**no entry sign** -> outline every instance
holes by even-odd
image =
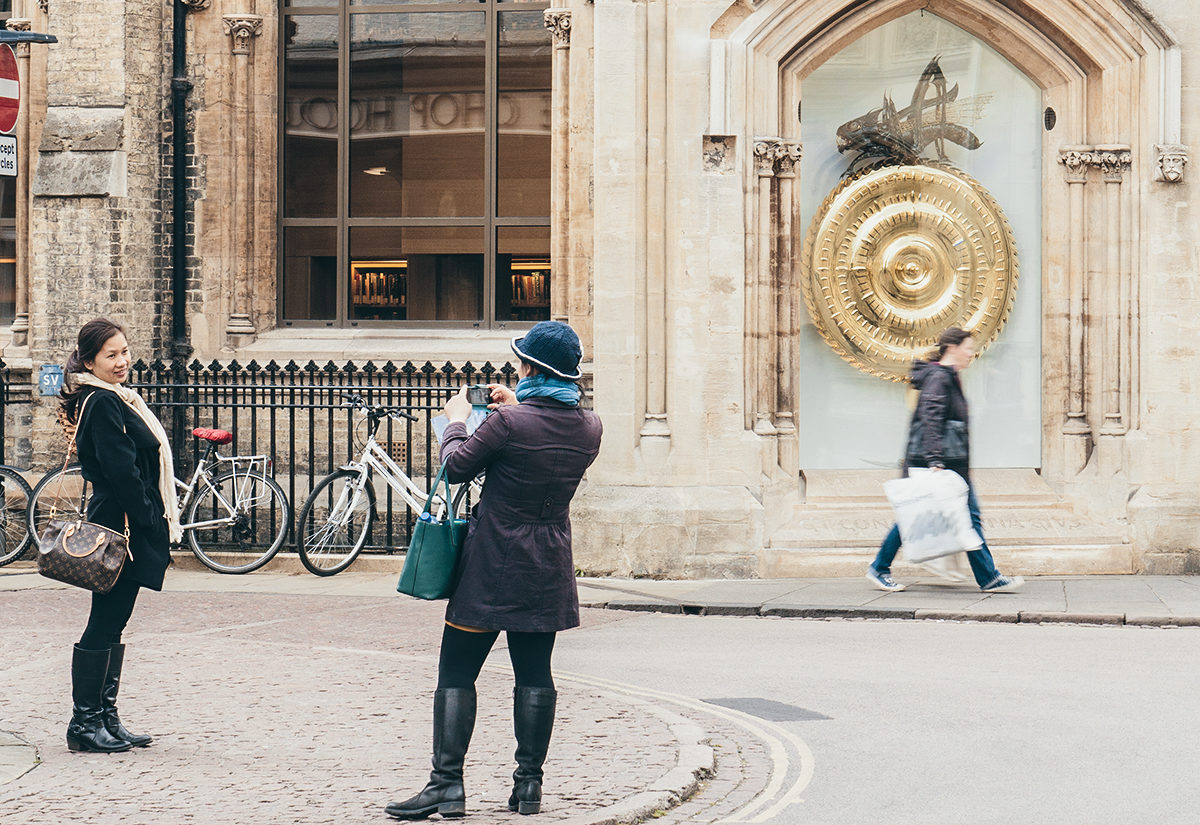
[[[20,102],[20,85],[16,58],[12,47],[6,44],[0,44],[0,132],[8,134],[13,131],[17,121]]]

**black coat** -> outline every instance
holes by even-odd
[[[969,410],[957,369],[934,362],[915,361],[910,375],[913,386],[919,391],[918,402],[911,421],[909,443],[905,458],[905,467],[927,467],[937,462],[966,478],[969,474]],[[966,446],[966,455],[951,457],[946,455],[946,435],[951,426],[959,431]],[[913,433],[919,429],[918,437],[914,439]]]
[[[130,579],[145,587],[161,591],[165,571],[170,561],[169,533],[159,490],[159,441],[134,411],[109,390],[85,386],[79,403],[83,413],[78,423],[76,443],[83,476],[92,486],[88,507],[88,520],[122,533],[128,516],[132,559],[127,560],[121,574],[121,580]]]
[[[454,422],[446,427],[441,453],[451,483],[466,482],[486,469],[484,488],[471,519],[459,570],[459,580],[447,606],[446,620],[454,624],[481,629],[526,632],[552,632],[579,626],[579,607],[571,545],[569,505],[584,473],[599,453],[602,426],[598,415],[545,398],[531,398],[517,405],[503,406],[492,412],[469,438],[464,424]]]

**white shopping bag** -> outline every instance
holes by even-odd
[[[908,478],[890,480],[884,484],[885,493],[894,510],[901,537],[905,560],[917,563],[963,551],[978,550],[982,545],[982,538],[972,527],[967,502],[968,488],[964,479],[951,470],[930,471],[913,468]]]

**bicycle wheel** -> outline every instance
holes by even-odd
[[[21,557],[32,542],[27,515],[32,494],[32,490],[22,476],[14,470],[5,466],[0,466],[0,566],[7,564]]]
[[[192,526],[185,530],[190,548],[200,561],[214,571],[233,574],[247,573],[262,567],[276,555],[285,542],[291,518],[290,505],[284,492],[273,479],[260,473],[234,472],[230,471],[201,482],[188,506],[184,521],[185,525],[202,525],[206,522],[218,522],[207,526]]]
[[[297,548],[301,561],[310,572],[320,576],[331,576],[347,568],[361,551],[367,540],[375,513],[376,495],[369,478],[351,470],[338,470],[321,480],[304,503],[297,524]]]
[[[64,471],[61,467],[45,474],[34,487],[26,511],[28,532],[31,542],[36,543],[43,534],[54,510],[56,517],[75,517],[86,513],[86,501],[81,514],[81,497],[83,481],[79,464],[70,464]]]

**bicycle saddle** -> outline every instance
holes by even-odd
[[[202,428],[197,428],[193,429],[192,433],[195,437],[220,445],[229,444],[233,439],[233,435],[229,432],[220,429]]]

